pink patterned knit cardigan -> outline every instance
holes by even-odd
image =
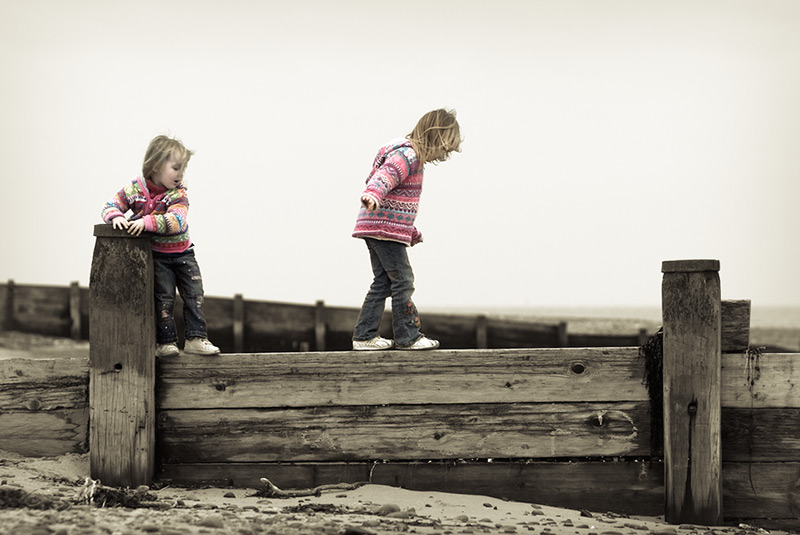
[[[361,195],[371,196],[379,207],[375,210],[369,210],[363,207],[359,210],[353,237],[362,238],[371,238],[401,242],[410,246],[422,241],[422,235],[414,225],[422,189],[423,171],[410,141],[401,138],[383,146],[376,155],[372,169],[366,181],[366,188]]]
[[[105,204],[101,216],[106,223],[110,223],[115,217],[124,216],[127,211],[132,210],[131,220],[143,219],[145,223],[145,230],[152,233],[151,244],[153,252],[178,253],[187,250],[191,244],[187,219],[189,203],[188,196],[183,186],[167,190],[159,195],[151,193],[144,178],[138,177],[114,195],[113,199]]]

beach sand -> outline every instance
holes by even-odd
[[[671,525],[656,517],[628,517],[608,512],[581,511],[508,501],[483,496],[413,491],[381,485],[367,485],[351,490],[332,490],[316,496],[288,498],[263,497],[265,489],[183,488],[141,489],[141,507],[101,507],[99,503],[79,503],[89,470],[88,454],[71,454],[49,458],[33,458],[0,451],[0,533],[19,535],[129,535],[147,533],[166,535],[191,534],[322,534],[329,535],[409,533],[428,534],[477,534],[616,535],[765,534],[769,532],[754,526],[721,526]],[[771,531],[777,535],[791,532]]]

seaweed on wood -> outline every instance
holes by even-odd
[[[663,446],[663,330],[661,326],[656,333],[645,342],[639,349],[639,357],[645,360],[645,374],[643,381],[647,388],[650,400],[651,424],[651,448],[653,452],[662,452]]]

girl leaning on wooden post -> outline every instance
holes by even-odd
[[[219,354],[219,349],[208,340],[205,316],[203,312],[204,293],[201,274],[190,237],[187,218],[189,203],[187,191],[183,181],[184,173],[192,154],[179,140],[161,135],[154,138],[148,146],[143,163],[142,174],[122,189],[105,205],[101,218],[116,229],[126,229],[130,235],[139,236],[145,231],[151,233],[151,244],[153,256],[156,316],[157,325],[155,354],[160,357],[173,356],[179,354],[178,341],[173,313],[177,287],[183,299],[186,328],[185,352],[203,355]],[[129,220],[125,215],[129,210],[133,213]]]

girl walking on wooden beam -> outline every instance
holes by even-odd
[[[383,350],[393,348],[415,350],[436,349],[440,342],[428,338],[421,332],[419,314],[412,300],[414,276],[407,254],[407,248],[422,242],[422,235],[414,225],[420,198],[425,164],[446,161],[452,152],[460,152],[461,138],[459,125],[454,110],[438,109],[424,114],[410,134],[403,138],[394,140],[379,149],[360,198],[361,204],[353,236],[365,240],[369,252],[374,278],[363,304],[353,335],[353,350]],[[388,340],[378,335],[387,297],[392,297],[392,321],[394,340]]]

